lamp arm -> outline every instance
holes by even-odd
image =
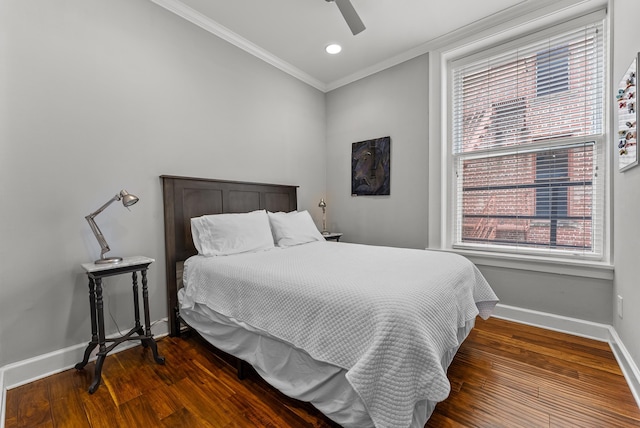
[[[121,198],[120,194],[116,194],[116,195],[103,205],[94,212],[88,215],[86,218],[89,217],[94,218],[103,211],[112,203],[121,199]]]
[[[102,259],[104,258],[104,254],[110,251],[110,248],[103,235],[99,228],[95,222],[92,216],[86,216],[85,218],[89,224],[91,228],[93,233],[101,247],[101,253],[100,258]]]
[[[110,251],[109,246],[101,231],[95,222],[94,218],[108,207],[113,202],[121,199],[120,194],[116,194],[115,196],[102,206],[94,212],[85,217],[90,226],[93,233],[101,247],[101,254],[100,258],[103,259],[104,258],[104,254]]]

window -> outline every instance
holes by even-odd
[[[451,66],[452,88],[452,155],[455,171],[455,184],[453,246],[459,248],[556,256],[580,256],[598,258],[603,254],[604,175],[597,172],[604,171],[604,116],[605,66],[603,21],[573,28],[565,26],[563,31],[536,41],[535,36],[515,42],[496,54],[496,49],[453,62]]]

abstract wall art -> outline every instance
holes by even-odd
[[[385,137],[352,143],[352,165],[351,190],[352,196],[371,195],[390,195],[390,145],[391,141],[389,136]]]

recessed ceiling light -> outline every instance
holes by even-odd
[[[330,54],[336,54],[340,52],[341,52],[342,48],[340,45],[336,44],[331,44],[325,47],[326,52]]]

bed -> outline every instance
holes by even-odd
[[[488,317],[498,300],[476,267],[466,259],[452,253],[327,242],[313,232],[301,242],[283,240],[278,224],[288,225],[300,220],[305,212],[297,212],[297,188],[293,186],[238,182],[161,175],[164,200],[166,265],[170,334],[179,336],[182,323],[191,327],[215,347],[248,363],[269,383],[287,395],[312,404],[332,420],[346,427],[423,427],[437,404],[448,396],[450,389],[446,371],[459,346],[473,327],[476,316]],[[211,238],[202,228],[206,221],[249,216],[270,225],[270,236],[275,243],[267,248],[217,256],[206,252]]]

